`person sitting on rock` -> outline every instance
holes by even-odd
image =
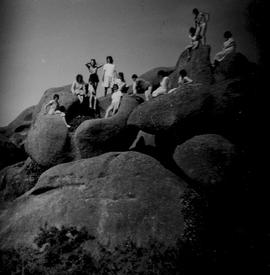
[[[203,43],[205,46],[206,44],[206,40],[207,22],[208,22],[210,17],[209,13],[200,11],[196,8],[194,8],[192,12],[194,16],[194,20],[196,32],[195,34],[196,36],[200,35],[202,37]]]
[[[99,78],[97,73],[98,69],[102,67],[104,65],[97,65],[96,61],[95,59],[91,59],[90,62],[89,62],[85,64],[88,69],[90,74],[89,77],[88,83],[90,83],[91,81],[93,87],[95,91],[96,92],[99,81]]]
[[[236,48],[236,44],[234,38],[233,40],[232,34],[230,31],[226,31],[224,34],[225,41],[224,42],[222,51],[218,52],[215,56],[214,59],[214,65],[212,66],[216,67],[218,63],[219,63],[229,54],[233,52],[235,52]]]
[[[118,74],[118,78],[115,80],[115,84],[117,84],[119,88],[120,91],[121,89],[121,92],[125,92],[126,88],[126,82],[124,77],[124,73],[123,72],[119,72]]]
[[[66,122],[65,115],[65,110],[64,106],[60,106],[59,101],[59,96],[60,95],[56,94],[52,97],[54,98],[46,104],[45,107],[45,111],[47,111],[47,109],[50,105],[50,108],[48,112],[49,115],[59,114],[62,118],[64,122],[64,123],[68,128],[72,127]]]
[[[185,85],[189,84],[193,82],[193,80],[188,77],[187,74],[186,70],[182,69],[181,71],[180,69],[178,83],[178,87],[171,89],[168,93],[168,94],[173,92],[179,88],[180,87],[184,85]]]
[[[105,118],[108,118],[110,114],[111,111],[113,116],[116,112],[117,112],[120,105],[121,99],[123,94],[122,93],[117,84],[114,84],[112,88],[112,96],[111,94],[112,101],[110,105],[106,111]]]
[[[146,101],[148,101],[150,96],[152,92],[152,86],[150,82],[138,77],[136,74],[133,74],[131,78],[132,78],[133,83],[132,84],[132,93],[135,94],[139,94],[144,93]]]
[[[191,41],[191,42],[188,46],[187,45],[185,49],[187,50],[188,56],[188,61],[190,60],[191,56],[191,51],[198,48],[201,44],[201,36],[200,34],[196,35],[196,29],[193,27],[192,26],[189,30],[189,37]]]
[[[166,94],[168,92],[169,88],[169,77],[168,77],[166,72],[162,70],[158,71],[158,76],[161,80],[160,82],[160,86],[154,91],[153,90],[152,97],[156,97],[160,95]]]
[[[96,110],[97,99],[96,98],[96,89],[94,87],[94,83],[90,81],[88,84],[88,88],[89,104],[89,108],[95,110]]]
[[[103,67],[103,74],[102,78],[104,90],[104,96],[108,95],[107,94],[108,88],[111,88],[112,90],[113,85],[115,82],[116,71],[115,64],[113,64],[113,60],[112,56],[107,56],[106,60],[107,62]]]
[[[81,103],[83,103],[84,98],[86,95],[86,85],[81,74],[79,74],[76,76],[76,80],[72,83],[71,90],[72,94],[76,95]]]

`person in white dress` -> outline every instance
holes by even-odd
[[[154,92],[153,90],[152,97],[156,97],[160,95],[166,94],[168,92],[169,88],[169,78],[166,73],[162,70],[161,69],[158,73],[158,77],[161,79],[160,84],[160,85]]]
[[[225,41],[224,42],[222,51],[219,52],[215,55],[214,60],[214,67],[226,57],[227,55],[236,51],[236,45],[235,41],[232,36],[232,34],[230,31],[226,31],[224,34]]]
[[[104,96],[108,95],[107,94],[108,88],[112,88],[115,83],[116,73],[116,68],[114,63],[113,65],[113,60],[112,56],[108,56],[106,59],[107,63],[103,65],[103,74],[102,79],[104,90]]]
[[[112,100],[110,105],[106,111],[105,118],[107,118],[109,117],[111,112],[113,113],[110,115],[113,115],[118,111],[123,94],[119,88],[117,84],[114,84],[112,89],[112,93],[111,98]]]
[[[75,82],[74,80],[71,86],[71,90],[72,94],[76,95],[81,103],[83,103],[84,98],[86,95],[86,84],[83,79],[83,76],[80,74],[79,73],[76,77],[76,78]]]

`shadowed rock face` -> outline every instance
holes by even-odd
[[[167,244],[173,244],[183,231],[183,221],[181,199],[186,184],[171,172],[162,167],[158,161],[146,155],[135,152],[126,152],[124,153],[109,153],[93,158],[58,165],[48,170],[42,174],[36,186],[26,194],[16,200],[0,217],[0,233],[1,247],[12,246],[21,243],[31,245],[34,238],[39,231],[40,226],[47,222],[49,226],[86,226],[90,234],[96,236],[97,240],[112,247],[129,238],[142,246],[150,236],[163,241]]]
[[[210,188],[225,182],[227,180],[231,179],[234,174],[234,168],[236,156],[236,151],[234,145],[224,138],[218,135],[210,134],[206,134],[193,137],[180,145],[176,147],[173,157],[176,163],[182,170],[199,188],[201,187]]]
[[[29,158],[25,161],[23,161],[7,167],[0,171],[0,201],[8,201],[12,200],[21,195],[32,188],[36,183],[40,175],[44,172],[44,168],[38,166],[32,159]]]
[[[254,71],[254,67],[243,54],[239,53],[231,53],[226,56],[223,61],[219,63],[215,69],[214,74],[215,81],[217,82],[232,78],[243,76],[244,76]]]
[[[34,118],[34,111],[36,107],[37,106],[31,106],[23,111],[23,112],[7,126],[5,127],[0,127],[0,134],[4,135],[6,137],[19,148],[23,149],[24,143],[31,125],[32,121]]]
[[[211,71],[210,52],[210,46],[203,46],[199,48],[192,51],[191,58],[188,62],[187,57],[187,51],[184,51],[180,56],[176,64],[174,72],[169,76],[173,88],[178,86],[177,81],[178,83],[179,74],[180,70],[184,69],[187,71],[188,75],[195,83],[199,83],[205,85],[209,85],[213,83],[213,76]]]
[[[9,140],[7,137],[0,134],[0,170],[5,167],[14,163],[21,161],[26,158],[25,152],[16,146],[16,145],[9,141]]]
[[[127,95],[123,97],[119,110],[116,115],[106,119],[105,118],[101,119],[89,120],[82,123],[77,129],[75,133],[74,140],[77,151],[77,158],[87,158],[95,156],[106,152],[113,151],[120,151],[127,150],[136,136],[137,131],[126,125],[129,115],[133,110],[136,107],[141,103],[142,99],[136,96],[129,96]]]

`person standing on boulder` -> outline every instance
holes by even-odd
[[[105,95],[106,97],[108,88],[112,88],[115,81],[116,75],[116,69],[114,63],[113,65],[113,60],[112,56],[107,56],[106,60],[107,62],[103,67],[103,74],[102,78],[104,90],[104,97]]]
[[[117,84],[114,84],[112,88],[112,97],[111,95],[112,101],[110,105],[106,111],[105,118],[108,118],[110,114],[111,110],[113,115],[117,112],[120,105],[121,99],[123,94],[122,93]]]
[[[50,108],[48,112],[49,115],[59,114],[62,118],[64,122],[65,126],[66,124],[67,128],[69,128],[71,127],[66,121],[65,117],[64,106],[60,106],[59,101],[59,96],[60,95],[56,94],[52,97],[54,98],[46,104],[45,107],[45,112],[50,105]]]
[[[168,92],[169,88],[169,77],[167,75],[165,71],[161,70],[159,71],[158,72],[158,77],[162,80],[160,81],[160,85],[154,92],[153,90],[152,97],[156,97],[160,95],[165,94]]]
[[[81,74],[79,74],[76,76],[76,80],[72,83],[71,90],[72,94],[76,95],[81,103],[83,103],[84,98],[86,94],[86,85]]]
[[[201,35],[203,41],[203,45],[206,45],[206,40],[207,24],[208,20],[209,22],[210,14],[208,13],[199,11],[197,8],[194,8],[192,12],[194,16],[194,20],[196,32],[195,34],[196,36]]]
[[[97,65],[96,61],[95,59],[91,59],[87,64],[85,64],[88,69],[90,73],[88,83],[90,83],[91,81],[93,87],[95,91],[96,92],[99,81],[99,78],[97,73],[98,69],[102,67],[104,65]]]
[[[214,58],[214,65],[212,66],[216,67],[218,63],[222,61],[227,55],[233,52],[235,52],[236,48],[236,44],[234,38],[233,40],[232,34],[230,31],[226,31],[224,34],[224,38],[225,40],[224,42],[222,51],[217,53]]]

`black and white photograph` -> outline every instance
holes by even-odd
[[[0,0],[0,275],[119,275],[266,274],[270,273],[270,232],[267,226],[267,181],[258,179],[258,172],[262,167],[260,153],[265,152],[263,131],[259,124],[265,116],[260,114],[267,91],[266,47],[268,43],[268,10],[264,0]]]

